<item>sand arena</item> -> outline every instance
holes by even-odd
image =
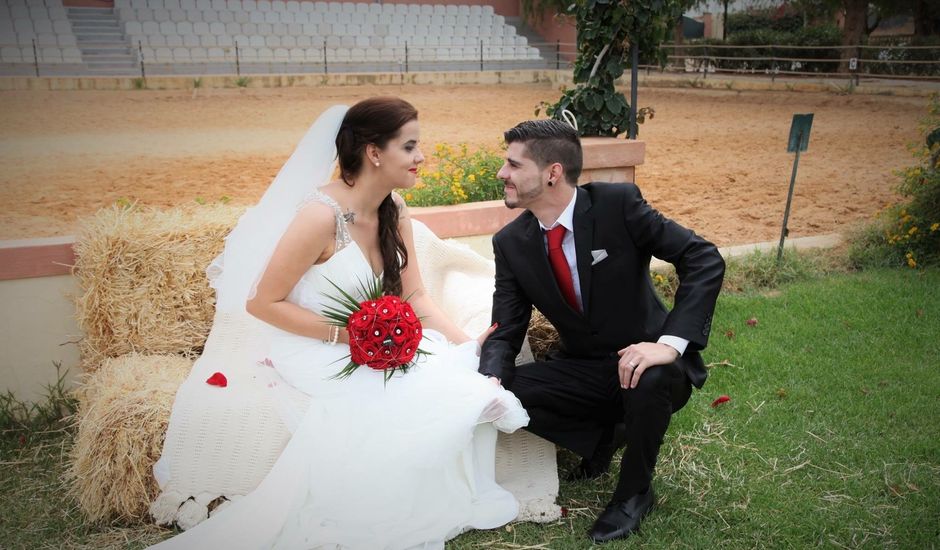
[[[72,234],[78,219],[118,200],[135,200],[147,205],[168,206],[197,200],[214,201],[228,196],[234,204],[250,204],[258,199],[312,121],[326,106],[376,95],[399,95],[419,108],[425,152],[442,142],[498,147],[501,131],[532,115],[539,101],[556,99],[560,93],[550,85],[473,86],[362,86],[319,88],[243,89],[200,89],[193,91],[58,91],[0,92],[0,240]],[[894,170],[912,163],[908,145],[919,139],[918,122],[926,113],[926,98],[787,92],[758,92],[640,88],[639,105],[655,107],[655,118],[641,126],[640,136],[647,144],[646,164],[638,168],[637,181],[649,201],[662,212],[724,246],[778,238],[793,158],[785,149],[792,113],[816,113],[808,152],[802,155],[790,225],[792,237],[832,233],[869,217],[894,197]]]

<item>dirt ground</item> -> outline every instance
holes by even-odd
[[[329,105],[377,95],[399,95],[418,107],[426,153],[438,142],[497,146],[502,131],[531,116],[540,100],[555,100],[560,93],[548,85],[508,85],[500,86],[379,86],[269,89],[201,89],[197,91],[51,92],[0,92],[0,240],[72,234],[78,219],[121,198],[166,207],[199,199],[213,201],[228,196],[236,205],[256,202],[316,115]],[[808,151],[801,156],[790,226],[792,237],[835,232],[871,215],[894,197],[895,170],[911,163],[908,145],[918,139],[918,120],[926,114],[926,98],[787,92],[754,92],[640,88],[639,105],[655,107],[656,117],[641,126],[640,137],[646,142],[647,158],[637,172],[637,181],[649,201],[662,212],[723,246],[778,238],[794,156],[785,150],[792,113],[816,113]]]

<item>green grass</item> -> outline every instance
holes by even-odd
[[[721,296],[705,361],[711,363],[709,382],[674,419],[664,444],[654,485],[659,502],[638,535],[604,548],[800,548],[810,546],[865,548],[937,548],[940,541],[940,379],[940,270],[892,270],[820,276],[792,283],[771,292],[759,289]],[[162,538],[154,527],[86,526],[59,482],[69,434],[61,432],[35,435],[23,444],[8,436],[0,441],[0,548],[118,547],[136,548]],[[615,479],[610,474],[597,483],[562,483],[558,502],[568,510],[568,517],[547,525],[518,523],[499,530],[470,532],[452,541],[447,548],[530,548],[575,549],[589,546],[584,535],[611,492]],[[563,472],[576,461],[569,452],[558,454]],[[732,400],[713,409],[710,402],[726,393]]]

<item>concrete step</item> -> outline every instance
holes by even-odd
[[[71,24],[73,30],[86,30],[90,31],[97,30],[110,30],[119,31],[121,27],[119,23],[115,21],[76,21]]]

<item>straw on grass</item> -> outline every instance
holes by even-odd
[[[76,299],[76,313],[84,338],[79,343],[84,371],[95,370],[102,359],[132,352],[163,354],[169,353],[193,356],[200,351],[211,327],[214,311],[214,292],[208,285],[204,271],[213,258],[221,252],[225,237],[234,225],[243,209],[219,204],[210,206],[196,205],[165,210],[151,208],[114,206],[100,211],[94,216],[83,221],[75,248],[76,256],[75,275],[81,290]]]
[[[544,359],[547,353],[558,346],[560,338],[556,329],[538,310],[534,309],[533,310],[528,329],[528,339],[534,357],[536,361]]]
[[[191,359],[173,355],[148,356],[135,353],[112,359],[106,359],[96,371],[87,375],[78,391],[79,410],[75,418],[78,428],[66,475],[71,491],[87,518],[92,522],[107,521],[136,522],[146,519],[150,503],[159,491],[151,469],[162,451],[163,440],[176,392],[192,368]]]

